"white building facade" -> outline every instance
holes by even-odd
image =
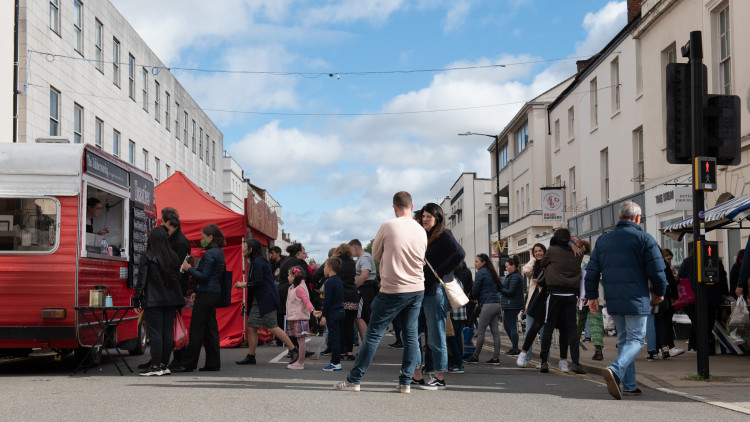
[[[450,229],[453,235],[463,248],[466,254],[465,260],[467,267],[474,271],[473,264],[475,256],[481,253],[491,255],[490,237],[492,230],[492,200],[491,179],[477,178],[476,173],[462,173],[451,188],[450,195],[443,200],[441,204],[446,220],[446,227]]]
[[[92,1],[66,0],[36,1],[20,0],[19,31],[18,131],[17,142],[34,142],[38,138],[61,137],[75,143],[90,143],[150,173],[157,184],[179,170],[212,196],[221,199],[223,135],[176,79],[108,0]],[[14,14],[13,2],[5,2],[0,9],[3,21]],[[3,120],[1,142],[12,142],[12,126],[9,132]],[[6,75],[5,65],[0,74],[9,86],[13,75]],[[3,34],[12,36],[12,27]]]
[[[222,203],[237,213],[244,214],[245,210],[245,206],[244,202],[248,194],[248,187],[245,182],[243,168],[224,150],[223,157],[223,192]]]

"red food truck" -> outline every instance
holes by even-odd
[[[90,350],[98,338],[73,307],[89,306],[91,297],[97,298],[103,293],[111,297],[111,306],[131,306],[139,256],[145,252],[148,233],[156,222],[154,184],[150,175],[90,145],[59,143],[37,143],[33,144],[0,144],[0,355],[26,355],[34,348],[57,350],[61,356],[74,351],[79,357],[90,351],[95,360],[101,356],[100,347]],[[104,345],[129,350],[132,355],[144,353],[147,341],[145,328],[135,311],[129,310],[119,325],[104,326]]]

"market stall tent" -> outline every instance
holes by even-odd
[[[192,248],[191,257],[202,257],[203,251],[200,245],[201,229],[210,224],[215,224],[220,228],[226,239],[227,246],[223,248],[228,270],[233,272],[233,284],[243,280],[243,270],[242,245],[247,229],[245,216],[233,211],[209,195],[191,181],[182,173],[178,171],[155,187],[156,202],[159,218],[162,209],[168,207],[176,208],[180,216],[181,229],[191,243]],[[244,325],[241,310],[244,290],[233,288],[230,307],[217,309],[217,317],[221,347],[235,347],[243,341]],[[183,314],[185,325],[189,327],[191,312],[186,310]]]
[[[714,207],[704,211],[704,220],[706,232],[720,228],[732,228],[735,226],[741,226],[742,222],[750,216],[750,193],[722,203]],[[688,218],[662,229],[662,232],[667,236],[676,240],[681,240],[685,234],[692,233],[693,229],[693,217]]]

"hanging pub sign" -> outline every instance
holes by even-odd
[[[278,234],[278,219],[276,213],[270,211],[270,209],[266,203],[262,201],[256,202],[250,194],[245,201],[247,222],[250,227],[257,230],[271,239],[276,239]]]
[[[563,188],[559,187],[553,188],[542,188],[542,203],[543,221],[562,221],[564,218],[564,199]]]

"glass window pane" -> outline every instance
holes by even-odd
[[[0,254],[12,252],[45,253],[55,250],[59,241],[57,230],[59,223],[59,206],[56,200],[49,198],[0,198]]]

